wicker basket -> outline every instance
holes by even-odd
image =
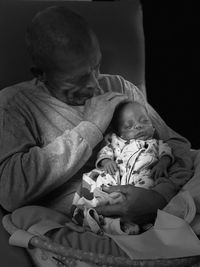
[[[34,247],[40,248],[40,249],[48,251],[54,254],[54,260],[61,264],[63,266],[73,266],[69,265],[74,261],[78,261],[77,260],[89,263],[93,266],[101,266],[128,267],[132,266],[133,267],[190,267],[195,267],[200,266],[200,255],[196,256],[176,258],[166,259],[154,259],[146,260],[136,259],[132,260],[128,258],[108,256],[101,254],[97,254],[80,250],[69,248],[52,241],[47,238],[45,240],[37,236],[35,236],[30,240],[30,244]]]

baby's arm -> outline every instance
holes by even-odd
[[[103,162],[103,164],[102,164],[102,160],[107,159],[107,160],[109,159],[114,161],[114,152],[112,144],[112,138],[109,136],[111,135],[107,135],[104,140],[105,145],[104,145],[98,153],[96,163],[96,168],[102,168],[104,164],[106,161]]]
[[[171,149],[168,145],[168,144],[164,142],[161,140],[159,140],[159,150],[158,148],[159,156],[159,160],[153,168],[152,167],[151,173],[151,177],[155,179],[157,179],[163,177],[168,178],[168,169],[174,160]]]
[[[117,165],[114,160],[114,151],[112,145],[112,137],[110,137],[109,135],[105,137],[106,145],[102,148],[98,154],[98,157],[96,163],[96,167],[103,170],[111,175],[114,175],[117,170],[118,170]]]
[[[151,170],[151,176],[153,179],[157,179],[163,177],[168,178],[168,169],[171,164],[171,157],[167,156],[169,155],[165,155],[163,156],[159,159],[159,160],[153,167]]]

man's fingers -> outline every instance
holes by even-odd
[[[126,96],[121,93],[115,92],[107,92],[107,93],[97,96],[98,99],[103,99],[109,101],[115,97],[118,96]]]
[[[113,167],[115,172],[119,171],[118,170],[118,168],[116,164],[115,163]]]
[[[123,209],[122,204],[116,204],[112,205],[102,206],[95,207],[95,211],[96,210],[98,214],[105,216],[123,216]]]
[[[114,174],[112,168],[109,168],[108,173],[112,176]]]
[[[108,165],[107,168],[107,173],[111,175],[113,175],[113,170],[112,165]]]
[[[96,101],[108,101],[113,105],[115,106],[121,102],[127,100],[128,98],[128,96],[121,93],[113,92],[109,92],[102,95],[99,95],[92,98],[91,97],[92,102],[93,100]]]
[[[85,103],[85,107],[89,106],[91,102],[92,98],[90,98],[86,100]]]
[[[111,194],[110,192],[110,197],[114,198],[112,199],[116,199],[123,196],[122,195],[120,192],[112,192]]]
[[[114,175],[116,171],[115,165],[112,165],[111,169],[112,167],[112,174]]]
[[[109,167],[109,172],[112,176],[113,174],[113,169],[111,164]]]
[[[108,193],[116,192],[120,192],[120,187],[122,186],[115,185],[117,186],[112,186],[106,187],[108,186],[102,186],[102,190]]]
[[[123,95],[118,95],[120,96],[116,96],[114,97],[110,100],[109,101],[111,104],[112,105],[115,107],[117,107],[117,105],[118,105],[123,102],[124,102],[128,99],[127,96]]]
[[[131,187],[135,187],[132,185],[116,185],[112,186],[108,186],[110,187],[102,186],[102,190],[108,193],[116,192],[120,192],[126,195],[128,191]]]

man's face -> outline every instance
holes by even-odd
[[[56,54],[57,69],[59,70],[48,76],[47,74],[47,79],[50,92],[57,98],[66,103],[70,105],[84,105],[86,100],[96,95],[101,94],[101,90],[98,82],[99,70],[101,59],[101,54],[99,46],[97,40],[93,37],[93,45],[88,54],[86,55],[79,55],[71,54],[67,56],[62,52],[58,51]]]

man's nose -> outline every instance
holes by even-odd
[[[92,71],[90,75],[90,77],[88,81],[86,86],[87,88],[91,88],[95,89],[95,95],[96,95],[100,94],[100,90],[101,91],[97,76],[95,71]]]

